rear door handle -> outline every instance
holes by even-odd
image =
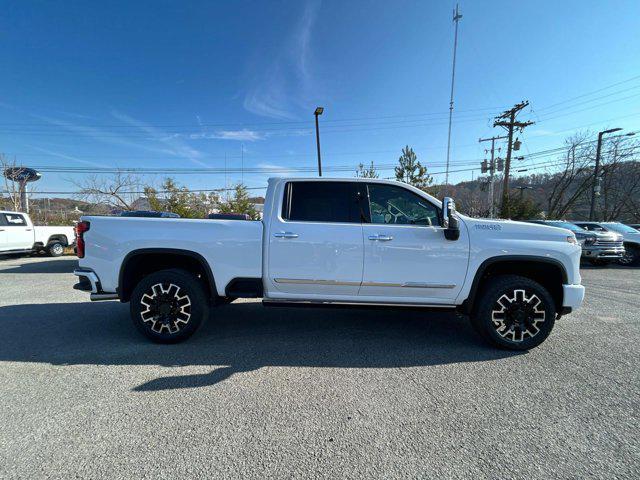
[[[389,241],[393,240],[393,237],[392,236],[384,235],[371,235],[370,237],[369,235],[369,240],[376,241]]]
[[[28,228],[24,230],[28,231],[32,231],[32,229],[30,228]]]
[[[298,234],[291,232],[276,232],[278,233],[274,233],[274,237],[279,238],[298,238]]]

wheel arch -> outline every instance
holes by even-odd
[[[213,273],[209,264],[201,254],[190,250],[166,248],[145,248],[131,251],[124,258],[120,267],[117,292],[121,301],[128,302],[136,285],[144,276],[157,271],[172,268],[177,268],[189,271],[200,277],[204,284],[205,289],[212,298],[217,297],[217,290]]]
[[[65,247],[70,245],[69,241],[66,235],[64,234],[54,234],[49,236],[46,245],[49,245],[57,241],[61,242]]]
[[[557,259],[532,255],[505,255],[492,257],[483,261],[477,269],[468,295],[462,304],[462,311],[467,314],[472,312],[476,303],[477,296],[483,285],[492,275],[502,275],[511,274],[529,278],[539,283],[549,291],[553,298],[558,312],[562,311],[563,295],[562,285],[568,283],[568,276],[565,266]]]

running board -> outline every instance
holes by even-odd
[[[90,296],[90,300],[93,301],[119,300],[119,297],[117,293],[91,293]]]

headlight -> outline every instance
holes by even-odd
[[[573,235],[571,235],[566,237],[567,242],[571,243],[572,244],[576,244],[578,243],[576,237]]]

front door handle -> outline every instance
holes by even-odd
[[[32,231],[32,229],[30,228],[28,228],[24,230],[28,231]]]
[[[384,235],[371,235],[370,237],[369,235],[369,240],[376,241],[389,241],[393,240],[393,237],[392,236]]]
[[[290,232],[276,232],[278,233],[274,233],[274,237],[279,238],[298,238],[298,234]]]

